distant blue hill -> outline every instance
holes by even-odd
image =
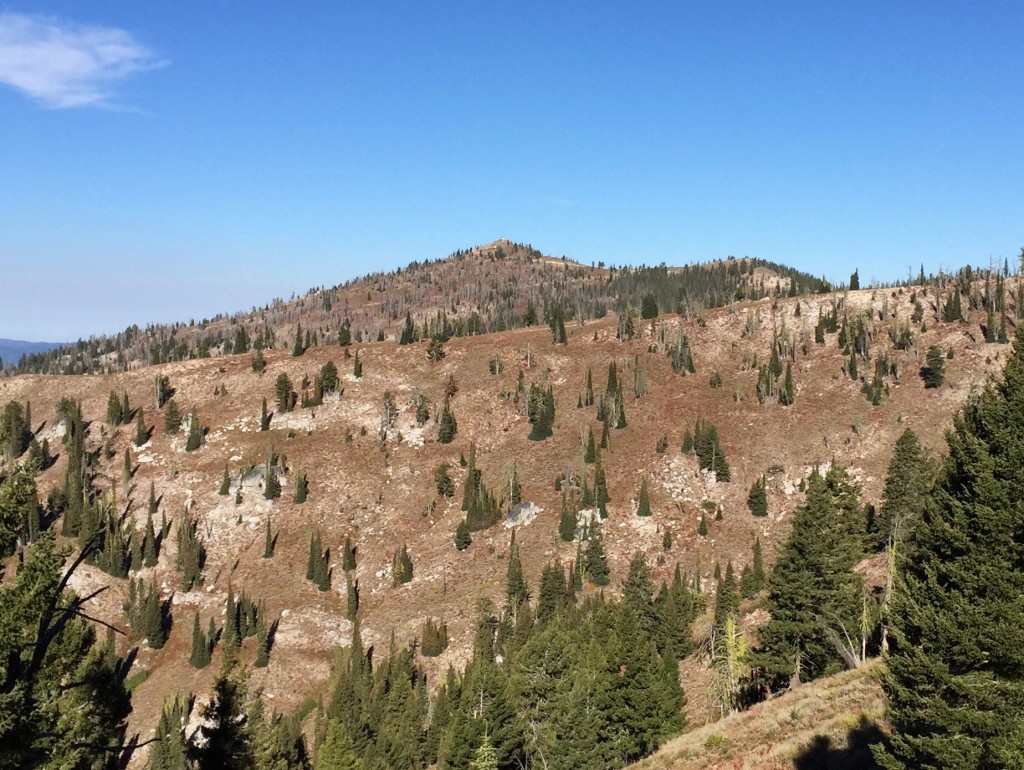
[[[2,359],[4,366],[8,364],[16,365],[20,359],[22,355],[27,354],[45,352],[59,346],[64,343],[36,342],[32,342],[6,339],[0,338],[0,359]]]

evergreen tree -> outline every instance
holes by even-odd
[[[353,377],[357,379],[362,378],[363,374],[363,364],[360,358],[359,351],[357,350],[354,356],[353,363]]]
[[[559,535],[564,542],[573,542],[575,538],[577,522],[577,513],[574,506],[570,505],[563,493],[561,512],[559,524]]]
[[[896,442],[888,468],[882,495],[883,502],[876,520],[873,524],[872,540],[875,547],[881,550],[907,532],[919,515],[931,483],[931,469],[929,460],[915,433],[907,428]]]
[[[1018,501],[1024,479],[1024,340],[1024,332],[1018,331],[1014,347],[1000,379],[969,399],[947,435],[948,456],[921,513],[920,523],[913,528],[896,557],[897,579],[889,615],[891,645],[883,687],[889,699],[889,721],[893,726],[890,753],[878,757],[886,767],[998,768],[1019,766],[1024,752],[1024,727],[1021,705],[1024,701],[1024,515]]]
[[[650,517],[652,514],[649,497],[647,479],[646,473],[642,480],[638,498],[638,504],[637,515],[643,517]]]
[[[587,545],[584,552],[584,571],[587,578],[592,584],[599,586],[607,586],[610,582],[610,574],[605,553],[599,522],[595,520],[589,525],[588,532]]]
[[[266,521],[265,536],[265,545],[263,554],[263,558],[268,559],[273,557],[276,544],[276,539],[272,534],[269,516]]]
[[[141,447],[149,441],[149,431],[146,427],[143,408],[140,406],[136,412],[136,432],[134,442],[137,447]]]
[[[231,480],[227,463],[225,463],[224,472],[218,492],[219,496],[227,496],[230,492]]]
[[[142,543],[142,551],[143,563],[145,567],[151,567],[156,566],[158,558],[158,546],[152,518],[152,513],[148,513]]]
[[[754,542],[752,563],[744,567],[741,577],[740,584],[741,595],[745,598],[752,598],[767,586],[767,578],[764,570],[762,549],[759,536]]]
[[[529,590],[523,574],[518,545],[515,540],[515,532],[513,529],[506,578],[506,604],[513,615],[520,605],[529,598]]]
[[[348,572],[355,570],[357,565],[356,560],[356,550],[349,535],[346,535],[342,549],[342,567],[343,571]]]
[[[193,409],[190,415],[189,433],[186,440],[185,451],[189,452],[197,450],[203,443],[203,430],[199,420],[197,411]]]
[[[294,484],[295,488],[294,493],[293,502],[300,505],[306,501],[308,490],[308,485],[305,472],[298,468],[295,473]]]
[[[260,431],[264,432],[268,430],[271,422],[272,416],[268,411],[266,398],[264,397],[261,402],[260,427]]]
[[[723,631],[726,618],[730,616],[738,616],[740,599],[740,593],[735,576],[731,560],[727,566],[725,574],[716,589],[713,626],[718,631]]]
[[[190,663],[194,669],[201,669],[207,666],[211,661],[211,646],[205,634],[200,626],[198,612],[194,614],[194,620],[192,636],[192,647],[190,657]]]
[[[922,368],[920,373],[926,389],[932,389],[940,387],[944,382],[944,357],[940,349],[936,346],[931,346],[926,353],[926,365]]]
[[[296,397],[293,388],[292,382],[285,372],[281,372],[278,376],[275,382],[275,392],[277,411],[283,413],[292,411],[296,401]]]
[[[176,435],[180,430],[182,419],[180,411],[177,404],[173,398],[166,402],[165,407],[164,415],[165,433],[172,435]]]
[[[457,527],[454,538],[454,543],[457,550],[462,551],[466,550],[472,542],[471,533],[466,520],[462,520]]]
[[[450,408],[450,399],[446,397],[441,415],[438,421],[438,443],[445,444],[451,443],[457,432],[457,422]]]
[[[794,403],[795,397],[795,388],[792,373],[792,366],[791,362],[787,362],[786,367],[784,381],[782,388],[779,392],[779,403],[783,406],[790,406]]]
[[[759,630],[759,644],[752,661],[762,686],[776,692],[791,683],[826,675],[841,668],[842,660],[829,635],[830,628],[856,637],[860,619],[862,579],[852,570],[860,555],[860,543],[850,529],[826,479],[815,471],[808,482],[806,501],[796,509],[790,534],[769,580],[769,594],[766,606],[772,619]]]
[[[757,517],[764,517],[768,515],[768,511],[766,481],[766,477],[762,474],[753,484],[748,495],[747,504],[751,514]]]
[[[245,684],[232,670],[221,672],[215,682],[213,695],[210,702],[202,712],[203,720],[199,729],[204,740],[195,752],[199,770],[249,770],[253,765],[253,742],[245,707]]]
[[[364,770],[364,766],[351,735],[341,722],[332,720],[328,724],[324,740],[318,751],[315,764],[315,770]]]

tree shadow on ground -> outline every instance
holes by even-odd
[[[809,745],[800,752],[794,760],[795,770],[881,770],[874,760],[870,749],[870,745],[884,742],[885,734],[876,724],[863,715],[857,725],[849,730],[845,747],[834,746],[831,738],[827,736],[816,736]]]

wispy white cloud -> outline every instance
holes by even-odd
[[[87,106],[113,107],[114,88],[117,82],[133,74],[162,66],[164,62],[126,31],[119,28],[79,24],[51,17],[0,11],[0,80],[47,106],[56,109]]]

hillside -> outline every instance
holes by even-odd
[[[169,325],[135,325],[116,335],[91,337],[19,363],[19,373],[103,373],[159,363],[245,352],[251,345],[290,350],[298,333],[306,344],[336,341],[343,326],[357,342],[398,338],[408,314],[416,326],[416,333],[427,337],[446,326],[448,335],[471,336],[529,325],[530,309],[544,321],[553,305],[559,305],[567,319],[588,320],[630,307],[638,312],[645,294],[654,296],[661,307],[692,315],[704,308],[721,306],[739,296],[756,298],[781,292],[796,294],[819,290],[822,280],[784,266],[748,257],[681,267],[620,267],[582,264],[572,260],[547,256],[530,246],[503,240],[459,251],[443,259],[411,262],[406,268],[387,273],[374,273],[330,287],[316,287],[303,295],[273,302],[250,311]]]
[[[593,474],[582,458],[588,429],[601,436],[595,406],[581,407],[589,371],[595,393],[604,393],[611,363],[625,391],[625,427],[610,430],[610,446],[600,454],[611,499],[603,531],[615,590],[635,550],[647,553],[657,583],[670,580],[677,564],[713,595],[715,565],[750,563],[754,537],[761,537],[768,563],[787,534],[803,481],[815,466],[842,463],[863,488],[864,501],[877,503],[893,443],[910,426],[933,453],[942,452],[943,431],[969,391],[1000,367],[1008,345],[984,343],[983,314],[964,308],[970,322],[940,322],[950,291],[919,287],[745,300],[722,307],[635,321],[635,336],[620,340],[620,317],[566,314],[567,344],[555,344],[546,325],[448,339],[442,359],[430,360],[428,343],[367,342],[375,330],[400,329],[408,306],[418,307],[417,324],[448,303],[445,287],[455,280],[468,288],[453,315],[481,306],[481,288],[457,258],[341,289],[328,304],[319,293],[247,317],[266,318],[280,340],[293,320],[334,343],[340,318],[366,331],[347,348],[321,343],[294,357],[290,345],[264,350],[265,371],[254,372],[251,353],[187,360],[108,374],[65,376],[24,375],[0,379],[0,402],[31,402],[32,430],[61,455],[37,480],[42,499],[63,484],[67,463],[55,407],[63,396],[79,400],[88,425],[86,447],[97,453],[95,484],[141,530],[151,483],[163,514],[178,525],[188,510],[208,549],[203,584],[186,592],[179,589],[176,537],[166,539],[157,565],[138,572],[170,601],[174,625],[163,649],[142,647],[134,666],[148,674],[134,689],[131,730],[150,736],[165,699],[177,692],[208,693],[218,665],[196,671],[188,663],[193,617],[221,619],[229,588],[265,602],[269,617],[280,620],[268,668],[252,669],[252,679],[272,710],[287,712],[323,694],[337,647],[352,640],[341,555],[346,536],[356,545],[362,643],[382,649],[415,641],[428,617],[447,621],[450,647],[437,658],[419,658],[434,683],[470,658],[477,598],[501,601],[513,528],[530,587],[551,560],[569,564],[578,548],[558,538],[561,497],[555,477]],[[454,546],[471,442],[484,483],[493,491],[508,487],[513,471],[537,515],[474,532],[472,545],[461,553]],[[286,373],[298,395],[329,361],[337,365],[343,390],[315,406],[273,415],[267,432],[259,429],[262,398],[274,410],[276,381]],[[518,264],[552,294],[536,294],[539,313],[545,297],[563,296],[566,281],[585,288],[609,280],[597,269],[538,258]],[[195,410],[207,432],[201,449],[184,452],[185,434],[167,435],[153,396],[155,377],[167,377],[183,415]],[[730,482],[719,482],[679,449],[698,419],[716,426],[732,472]],[[93,610],[97,617],[123,629],[127,584],[87,565],[75,576],[78,593],[110,583]],[[813,340],[818,318],[834,313],[867,341],[871,363],[861,361],[861,377],[851,381],[837,331]],[[519,382],[552,389],[556,404],[552,438],[533,442]],[[793,363],[794,405],[782,407],[774,391],[758,399],[759,367],[771,358],[773,346]],[[712,718],[704,663],[694,657],[682,664],[690,726],[699,727]],[[106,424],[109,395],[126,393],[153,435],[142,447],[131,446],[136,427]],[[310,537],[315,530],[330,553],[333,579],[330,591],[320,592],[305,576]],[[703,727],[642,767],[712,767],[682,762],[719,729]],[[927,391],[918,371],[933,344],[947,354],[945,385]],[[260,468],[273,451],[281,454],[283,495],[274,501],[263,499]],[[749,487],[764,473],[768,482],[769,516],[752,518],[746,503]],[[450,445],[437,442],[439,413],[448,393],[459,429]],[[404,543],[415,566],[411,583],[394,585],[391,560]],[[876,360],[890,361],[875,406],[862,392]],[[448,462],[457,489],[450,499],[437,494],[434,470]],[[774,708],[803,709],[804,693],[732,718],[732,725]],[[308,500],[293,503],[295,472],[301,469],[309,480]],[[643,478],[648,479],[652,517],[635,515]],[[130,449],[135,468],[127,491],[121,483],[124,452]],[[273,558],[263,559],[266,522],[278,536]],[[673,353],[688,347],[696,371],[673,365]],[[421,287],[423,294],[398,302],[405,279]],[[392,426],[381,432],[389,392],[397,409]],[[415,419],[419,395],[429,404],[425,425]],[[229,495],[218,494],[226,465],[231,480]],[[909,322],[920,300],[925,324]],[[357,302],[375,282],[380,296]],[[826,687],[862,686],[848,678]],[[708,535],[697,534],[705,515]],[[304,315],[316,305],[325,315]],[[255,654],[247,641],[242,659]],[[911,336],[896,346],[904,327]],[[357,356],[363,376],[352,373]]]

